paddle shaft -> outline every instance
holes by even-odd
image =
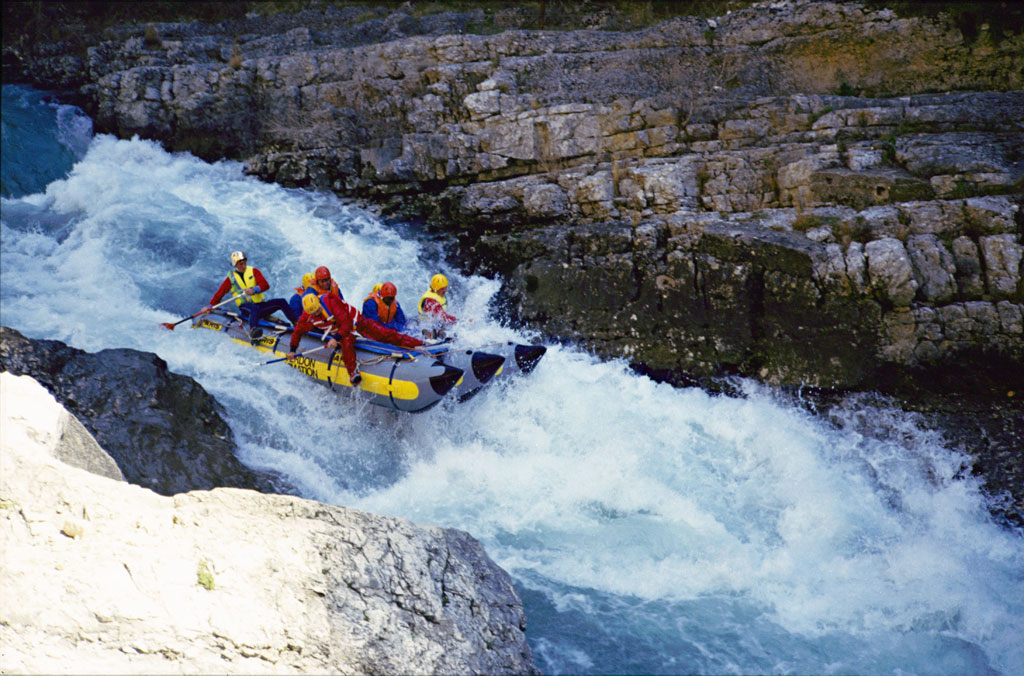
[[[296,357],[301,356],[322,350],[327,348],[329,346],[325,344],[325,345],[309,350],[296,354]],[[289,358],[287,356],[285,357],[279,358],[263,362],[257,365],[266,365],[285,361]]]
[[[171,330],[176,326],[182,323],[193,319],[203,313],[203,309],[198,312],[173,323],[162,323],[161,325]],[[220,302],[210,307],[212,309],[216,308],[242,297],[242,293]]]

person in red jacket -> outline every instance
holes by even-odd
[[[292,333],[287,360],[294,359],[301,337],[311,330],[316,329],[331,336],[327,344],[328,349],[334,350],[340,345],[343,359],[351,384],[356,387],[362,380],[356,361],[355,348],[355,330],[370,338],[405,348],[414,348],[423,345],[422,341],[382,326],[378,322],[365,318],[353,307],[330,293],[326,293],[319,297],[311,294],[303,298],[303,311]]]
[[[266,299],[264,295],[270,286],[258,268],[247,265],[247,257],[243,251],[235,251],[230,254],[230,262],[233,269],[224,280],[211,299],[209,305],[202,310],[202,314],[208,314],[230,290],[234,296],[238,296],[235,301],[242,319],[247,321],[250,335],[254,339],[259,337],[262,333],[258,326],[260,320],[276,311],[282,311],[290,322],[294,323],[298,318],[285,300],[280,298]]]

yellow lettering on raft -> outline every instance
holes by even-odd
[[[218,331],[222,329],[222,325],[207,319],[203,319],[200,324],[201,327]]]
[[[279,354],[276,352],[272,352],[272,348],[275,340],[272,337],[268,339],[267,338],[261,339],[255,343],[250,342],[250,341],[238,338],[232,338],[237,343],[243,345],[250,346],[262,352],[271,352],[274,354]],[[271,343],[266,343],[267,339]]]

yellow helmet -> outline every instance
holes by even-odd
[[[318,297],[314,294],[308,294],[302,298],[302,303],[303,309],[307,314],[312,316],[321,312],[322,306]]]
[[[315,285],[315,275],[312,273],[307,273],[302,276],[302,286],[304,289],[316,286]]]
[[[235,251],[230,254],[230,262],[232,266],[236,265],[240,260],[246,260],[247,258],[245,252],[238,250],[240,251]]]
[[[439,273],[434,275],[431,279],[430,284],[430,291],[436,292],[440,289],[448,286],[448,280],[444,275]]]

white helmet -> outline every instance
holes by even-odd
[[[247,258],[245,253],[241,251],[235,251],[230,254],[230,261],[232,266],[236,265],[240,260],[246,260]]]

